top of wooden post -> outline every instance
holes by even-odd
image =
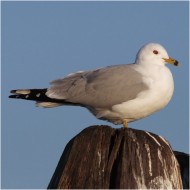
[[[93,126],[85,129],[70,141],[67,145],[61,157],[58,165],[52,178],[48,188],[53,189],[61,188],[63,189],[78,188],[82,189],[89,188],[93,189],[100,188],[135,189],[182,189],[182,184],[179,165],[169,143],[162,137],[149,132],[127,128],[114,129],[108,126]]]

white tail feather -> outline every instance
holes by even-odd
[[[62,103],[48,102],[36,102],[36,106],[41,107],[47,108],[51,108],[60,106],[64,105]]]

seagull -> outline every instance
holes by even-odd
[[[166,62],[176,66],[180,65],[178,61],[168,56],[168,53],[162,45],[155,43],[148,43],[141,48],[137,53],[135,63],[129,64],[114,65],[88,71],[81,71],[69,74],[69,75],[63,78],[52,81],[49,88],[37,89],[23,89],[11,90],[12,95],[8,98],[12,98],[30,100],[36,101],[36,105],[40,107],[49,108],[65,105],[86,107],[97,119],[106,120],[117,125],[118,124],[123,124],[123,126],[127,128],[129,123],[146,117],[162,109],[168,104],[172,97],[174,89],[174,83],[172,74],[167,66],[166,68]]]

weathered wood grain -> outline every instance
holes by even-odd
[[[182,189],[182,183],[179,165],[175,156],[168,142],[163,138],[157,135],[147,132],[128,128],[114,129],[107,126],[93,126],[85,129],[70,141],[67,145],[61,157],[57,167],[48,187],[50,189],[78,189],[76,188],[84,189],[88,188],[95,189],[99,188],[104,189],[114,188],[133,189]]]

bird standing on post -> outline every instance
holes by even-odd
[[[166,106],[172,97],[174,89],[174,84],[172,75],[169,69],[164,64],[169,63],[178,66],[178,61],[169,57],[166,50],[159,44],[153,43],[149,43],[140,49],[136,57],[135,63],[131,64],[116,65],[89,71],[82,71],[70,74],[64,78],[52,81],[50,88],[38,89],[26,89],[12,90],[11,93],[15,94],[8,97],[12,98],[30,100],[36,101],[36,105],[41,107],[50,108],[63,105],[81,106],[86,108],[99,119],[106,120],[115,124],[122,124],[126,127],[128,127],[128,123],[148,116],[158,111]]]

